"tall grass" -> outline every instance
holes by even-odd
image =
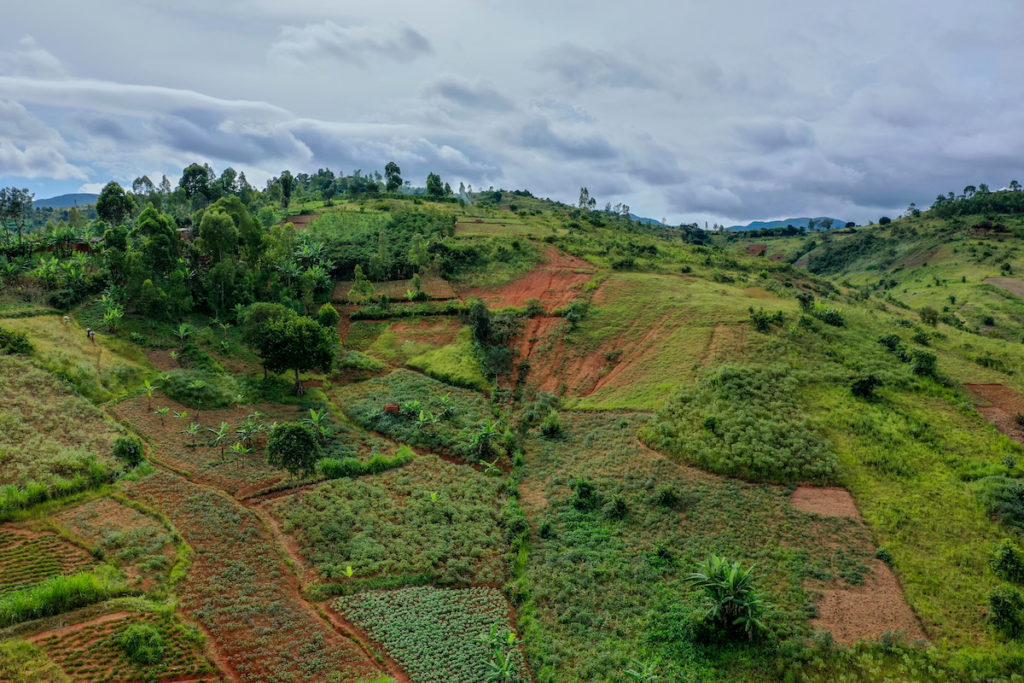
[[[80,607],[99,602],[115,595],[123,589],[123,584],[114,571],[82,572],[74,575],[54,577],[36,586],[8,593],[0,597],[0,628],[30,620],[63,613]]]

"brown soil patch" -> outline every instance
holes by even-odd
[[[256,411],[261,412],[267,427],[275,421],[297,420],[301,412],[298,407],[273,404],[257,404],[214,410],[198,410],[186,407],[160,394],[156,394],[147,408],[147,398],[139,397],[120,402],[111,409],[116,416],[152,439],[154,459],[174,470],[186,474],[196,481],[214,486],[238,497],[244,497],[279,484],[287,475],[267,463],[262,440],[257,440],[251,452],[244,455],[237,455],[226,449],[222,458],[220,449],[209,446],[212,436],[208,430],[226,422],[231,433],[240,426],[248,415]],[[193,422],[199,422],[202,432],[195,438],[181,432]],[[168,414],[161,416],[154,413],[155,409],[169,407]],[[173,416],[187,410],[187,416],[181,419]]]
[[[871,564],[872,574],[859,586],[847,586],[823,589],[823,596],[818,603],[818,617],[810,621],[813,627],[830,631],[836,642],[849,645],[861,640],[875,640],[884,633],[902,631],[912,640],[924,640],[925,636],[915,616],[904,599],[900,585],[890,568],[882,560],[874,559]]]
[[[753,244],[747,246],[744,251],[746,254],[758,256],[763,256],[766,252],[769,246],[762,244]]]
[[[179,369],[182,367],[176,359],[170,357],[171,350],[165,349],[149,349],[144,352],[147,359],[154,368],[162,372],[167,372]]]
[[[1016,420],[1016,415],[1024,413],[1024,396],[1006,386],[999,384],[969,384],[965,385],[980,402],[977,408],[978,412],[1001,432],[1010,438],[1024,445],[1024,429]]]
[[[523,307],[530,298],[540,300],[547,312],[571,302],[591,278],[594,272],[594,266],[580,259],[562,252],[550,245],[545,251],[545,262],[511,283],[495,287],[473,287],[460,290],[462,298],[474,296],[480,298],[492,308],[501,308],[511,306]]]
[[[799,510],[824,516],[849,517],[861,522],[861,517],[852,496],[846,489],[835,487],[800,486],[794,492],[791,499],[792,507]]]
[[[990,277],[984,279],[984,282],[991,284],[1015,295],[1020,298],[1024,299],[1024,281],[1015,278],[1005,277]]]
[[[443,317],[434,318],[426,318],[414,321],[400,321],[392,324],[390,328],[395,334],[399,345],[408,341],[419,344],[429,344],[435,346],[444,346],[454,343],[458,332],[463,324],[455,318]]]
[[[298,215],[286,217],[284,221],[286,223],[292,223],[296,230],[305,230],[309,228],[312,222],[321,217],[321,214],[307,214],[305,215]]]

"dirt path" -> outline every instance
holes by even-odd
[[[824,516],[849,517],[858,521],[862,519],[852,496],[846,489],[835,487],[800,486],[794,492],[791,499],[791,504],[795,509]]]
[[[229,678],[238,681],[318,681],[341,675],[341,680],[355,680],[381,671],[358,644],[338,633],[315,608],[302,599],[295,575],[288,569],[276,543],[259,516],[222,493],[161,469],[143,480],[126,485],[127,493],[163,510],[196,553],[192,568],[181,588],[181,610],[208,633],[215,656]]]

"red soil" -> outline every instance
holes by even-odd
[[[984,282],[994,285],[1017,296],[1018,297],[1024,299],[1024,281],[1016,278],[1004,277],[990,277],[985,279]]]
[[[819,616],[810,622],[814,627],[830,631],[836,642],[849,645],[861,640],[873,640],[888,632],[903,631],[911,640],[924,640],[925,636],[914,614],[907,605],[896,577],[885,563],[876,559],[871,564],[872,573],[861,586],[844,586],[824,589],[822,598],[818,603]]]
[[[400,321],[392,324],[390,328],[396,335],[399,344],[409,341],[420,344],[429,344],[435,346],[444,346],[454,343],[456,337],[463,324],[455,318],[443,317],[431,318],[426,318],[415,321]]]
[[[1009,388],[999,384],[967,384],[966,386],[980,402],[977,408],[980,414],[990,422],[1001,432],[1010,438],[1024,445],[1024,427],[1017,423],[1016,415],[1024,413],[1024,396]]]
[[[747,246],[744,250],[746,254],[759,256],[763,256],[767,250],[767,245],[761,244],[754,244]]]
[[[181,610],[207,632],[215,657],[232,680],[251,681],[282,680],[321,681],[339,675],[341,680],[358,680],[381,671],[362,648],[337,632],[323,616],[300,596],[298,579],[281,556],[272,534],[258,515],[227,497],[169,472],[159,470],[143,480],[126,485],[127,492],[161,508],[197,553],[187,580],[181,584]],[[301,653],[315,640],[319,642],[316,653],[317,670],[306,669],[309,658]]]
[[[591,279],[595,269],[591,264],[549,246],[545,251],[545,262],[511,283],[495,287],[479,287],[465,288],[459,292],[462,298],[474,296],[481,298],[490,308],[501,308],[511,306],[524,307],[529,299],[537,299],[543,303],[546,311],[550,312],[555,308],[566,305],[576,297],[585,283]]]
[[[296,230],[304,230],[308,229],[313,221],[320,218],[320,214],[309,214],[305,215],[288,216],[284,221],[286,223],[292,223]]]
[[[846,489],[835,487],[824,487],[800,486],[794,492],[791,499],[792,507],[799,510],[824,516],[849,517],[861,522],[861,517],[854,500],[850,493]]]
[[[818,617],[811,620],[812,626],[831,632],[836,642],[848,645],[861,640],[875,640],[884,633],[902,631],[912,640],[924,640],[925,636],[915,616],[906,601],[896,576],[883,561],[876,559],[871,561],[871,575],[859,586],[840,584],[822,588],[822,596],[818,603]],[[792,494],[791,505],[796,509],[824,516],[849,517],[863,524],[854,500],[847,490],[836,487],[819,487],[801,486]]]

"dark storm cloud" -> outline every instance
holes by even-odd
[[[923,13],[920,4],[870,0],[840,6],[805,0],[782,3],[646,3],[620,4],[452,2],[443,5],[395,0],[383,11],[375,5],[311,0],[283,3],[266,0],[184,1],[173,6],[150,0],[116,6],[118,22],[102,21],[116,3],[55,1],[14,5],[0,26],[0,174],[128,182],[140,172],[174,175],[194,160],[238,167],[256,184],[281,171],[378,169],[393,159],[415,185],[434,170],[448,181],[521,188],[574,203],[582,184],[598,194],[599,204],[625,202],[641,213],[680,222],[828,214],[860,221],[930,202],[936,194],[984,182],[995,188],[1024,177],[1024,81],[1018,77],[1024,49],[1018,35],[1024,12],[1019,2],[1000,0],[968,6],[937,0]]]
[[[151,128],[158,138],[173,149],[209,157],[244,163],[257,163],[274,160],[289,160],[309,156],[308,149],[285,128],[281,126],[246,125],[219,118],[207,111],[180,111],[173,115],[161,115],[153,118]]]
[[[272,58],[302,64],[312,60],[333,60],[361,65],[365,65],[369,58],[407,62],[433,52],[433,48],[427,38],[417,31],[408,27],[383,29],[366,26],[344,26],[329,20],[300,26],[286,26],[281,29],[278,39],[271,45],[270,54]]]
[[[456,77],[448,76],[438,80],[424,89],[424,95],[439,97],[464,109],[490,111],[509,111],[515,108],[514,104],[494,87],[485,83],[472,82]]]
[[[533,119],[522,126],[514,137],[516,142],[524,147],[546,153],[551,156],[569,159],[598,160],[607,160],[617,157],[617,152],[607,140],[597,135],[579,135],[555,133],[548,121],[541,119]]]

